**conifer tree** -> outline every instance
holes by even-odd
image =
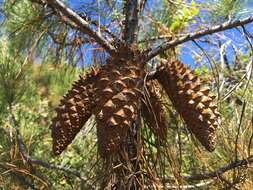
[[[218,108],[217,99],[221,102],[221,94],[222,85],[218,82],[222,81],[228,90],[231,81],[236,80],[232,76],[226,81],[226,75],[219,75],[219,70],[225,69],[223,64],[231,71],[226,55],[222,49],[225,45],[218,44],[222,56],[221,65],[209,68],[217,75],[214,82],[202,77],[199,73],[193,70],[186,61],[180,61],[178,45],[191,41],[210,59],[206,53],[196,40],[207,35],[241,26],[248,42],[250,37],[244,26],[252,22],[252,17],[234,21],[238,1],[222,1],[213,10],[216,14],[216,18],[224,17],[225,23],[195,32],[183,35],[185,30],[190,30],[194,25],[195,17],[203,14],[194,1],[189,4],[180,5],[180,1],[159,1],[162,6],[158,6],[157,2],[144,0],[108,1],[91,1],[83,2],[79,5],[72,2],[64,2],[60,0],[25,0],[19,1],[13,0],[4,2],[5,28],[11,42],[7,47],[11,52],[3,52],[7,55],[0,65],[0,75],[1,79],[0,100],[6,101],[6,107],[15,130],[17,143],[21,157],[27,163],[22,164],[24,171],[29,170],[43,181],[44,177],[41,173],[33,170],[33,164],[38,164],[46,168],[58,169],[81,178],[81,188],[118,189],[147,189],[186,188],[191,186],[183,186],[185,181],[204,180],[210,177],[217,177],[223,179],[223,175],[227,170],[234,169],[234,165],[243,166],[253,162],[250,153],[251,143],[248,144],[249,153],[247,161],[238,161],[238,142],[242,118],[240,122],[238,132],[235,138],[235,163],[219,170],[216,174],[210,173],[192,177],[183,176],[181,166],[176,165],[183,162],[182,153],[187,151],[181,149],[184,144],[200,143],[208,152],[214,152],[216,145],[216,141],[221,135],[216,132],[225,132],[220,129],[222,117]],[[92,141],[97,141],[95,150],[97,154],[96,171],[90,172],[91,179],[83,179],[80,173],[34,159],[27,152],[26,147],[19,130],[21,122],[16,118],[18,102],[22,102],[22,97],[26,96],[22,90],[27,84],[29,69],[34,69],[34,63],[40,60],[53,63],[49,67],[61,71],[67,68],[78,69],[80,63],[92,64],[92,67],[69,85],[67,93],[61,95],[60,101],[53,112],[49,111],[54,117],[50,116],[51,122],[45,122],[51,129],[52,149],[55,156],[61,157],[67,151],[77,136],[91,123],[95,125],[95,134]],[[175,156],[172,143],[174,138],[179,138],[179,148],[180,162]],[[180,122],[185,124],[184,132],[187,139],[189,134],[194,136],[191,140],[182,140],[180,134]],[[50,83],[45,85],[40,95],[48,98],[50,93]],[[168,176],[168,164],[172,169],[173,181]],[[234,174],[232,186],[242,176]],[[83,51],[85,46],[92,47],[92,53]],[[172,181],[178,186],[167,186],[167,180]],[[32,89],[34,84],[32,80],[28,89],[35,93]],[[250,81],[251,75],[246,72],[245,76]],[[32,187],[29,180],[24,182],[27,186]],[[67,78],[68,72],[64,71],[64,76],[63,81]],[[231,13],[225,14],[227,8],[231,8]],[[191,156],[192,160],[198,164],[195,156]],[[247,70],[252,72],[252,66],[248,65]],[[214,88],[217,88],[218,99],[215,94]],[[62,62],[67,62],[70,64],[62,66]],[[247,108],[244,100],[243,111]],[[230,92],[226,93],[224,99],[228,96]],[[215,19],[210,22],[218,23]],[[247,138],[251,142],[252,136]],[[248,82],[246,88],[252,83]],[[80,6],[80,10],[74,7]]]

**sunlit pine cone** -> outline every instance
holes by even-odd
[[[81,77],[78,81],[74,82],[72,89],[68,91],[68,92],[63,98],[60,102],[60,105],[56,108],[57,116],[53,119],[51,127],[52,131],[53,145],[53,153],[56,155],[62,154],[60,153],[67,148],[67,147],[72,141],[88,119],[89,119],[92,113],[90,95],[93,94],[93,90],[92,83],[96,77],[96,73],[92,72],[85,77],[86,78]]]
[[[95,85],[94,92],[94,105],[93,113],[95,114],[97,126],[98,148],[100,154],[104,157],[111,155],[117,151],[121,143],[125,141],[128,129],[131,127],[137,116],[139,105],[141,95],[142,97],[143,79],[144,74],[142,66],[137,62],[133,61],[129,61],[122,58],[109,58],[106,65],[101,68],[101,71],[98,76],[98,80]]]
[[[188,128],[208,151],[212,151],[215,149],[216,133],[215,135],[216,129],[219,123],[220,115],[214,102],[215,96],[209,94],[210,89],[208,87],[204,87],[201,81],[195,73],[189,68],[183,64],[179,61],[169,62],[165,62],[163,61],[160,68],[156,75],[157,79],[163,87],[170,98],[175,108],[183,118]]]

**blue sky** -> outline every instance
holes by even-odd
[[[227,55],[230,63],[231,62],[232,62],[234,58],[234,54],[232,50],[232,46],[236,46],[239,50],[246,51],[245,46],[245,38],[236,29],[232,29],[222,33],[223,37],[221,41],[222,45],[224,43],[230,42],[227,47]],[[181,46],[181,52],[180,59],[184,62],[194,67],[196,62],[195,63],[194,57],[197,53],[201,53],[201,51],[192,43],[194,42],[187,42]],[[253,0],[240,0],[243,2],[241,3],[246,2],[245,5],[240,12],[237,12],[235,16],[237,18],[244,18],[248,16],[253,15]],[[80,7],[81,4],[94,2],[94,0],[70,0],[69,3],[70,6],[75,9]],[[208,45],[205,43],[199,43],[207,52],[207,53],[211,51],[213,52],[217,51],[217,56],[219,55],[219,51],[212,46]],[[247,30],[253,34],[253,24],[251,24],[246,26]],[[87,53],[86,57],[86,61],[91,59],[92,55],[88,53]],[[209,36],[212,40],[216,41],[215,35],[213,36]],[[196,0],[196,2],[200,2],[199,3],[203,2],[203,0]],[[150,1],[149,7],[153,2],[157,2],[155,1]],[[208,0],[213,3],[218,0],[212,0],[214,1]],[[205,65],[207,60],[204,60]]]
[[[239,29],[232,29],[230,30],[226,30],[226,31],[215,34],[216,35],[207,36],[211,41],[218,43],[216,36],[217,35],[222,36],[220,39],[221,39],[221,44],[227,44],[226,47],[226,53],[228,60],[230,64],[234,62],[235,56],[233,48],[234,47],[238,48],[240,51],[245,52],[249,51],[248,45],[245,37],[237,30]],[[203,54],[203,52],[192,42],[188,42],[182,45],[182,46],[180,58],[182,61],[194,67],[196,66],[196,62],[193,56],[197,54],[195,53]],[[241,11],[237,12],[235,16],[235,19],[240,19],[248,17],[253,15],[253,0],[244,1],[242,0],[242,2],[246,2],[242,8]],[[200,46],[208,53],[211,58],[215,60],[219,60],[220,59],[219,54],[219,49],[213,46],[211,46],[206,43],[197,42]],[[253,24],[249,24],[244,27],[251,33],[252,35],[253,33]],[[208,60],[206,57],[201,63],[206,65],[208,66],[209,65]],[[212,56],[214,51],[216,56]],[[204,38],[200,38],[200,39],[204,39],[207,37],[202,37]],[[221,24],[224,21],[220,21]],[[202,0],[199,1],[202,2]],[[209,53],[212,52],[212,54]]]

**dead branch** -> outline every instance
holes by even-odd
[[[57,11],[61,13],[61,16],[65,17],[68,19],[80,28],[80,30],[91,37],[109,53],[109,54],[114,55],[116,54],[116,50],[109,41],[104,38],[99,32],[93,30],[90,26],[88,22],[74,11],[70,8],[65,5],[61,0],[46,0],[47,4],[49,5]]]
[[[156,36],[145,39],[139,40],[138,43],[142,43],[151,42],[159,40],[165,40],[165,39],[169,40],[167,39],[171,40],[172,39],[172,35],[159,35],[161,36]]]
[[[7,168],[5,164],[1,163],[0,164],[0,168],[4,169],[4,170],[9,172],[14,178],[16,178],[28,187],[32,190],[38,190],[37,186],[36,188],[35,185],[28,181],[24,176],[19,174],[19,173],[14,170],[8,168],[8,166]]]
[[[168,185],[167,184],[166,189],[194,189],[198,188],[205,187],[213,183],[214,182],[212,179],[211,181],[203,182],[197,184],[189,185]]]
[[[31,164],[35,164],[45,168],[48,169],[57,170],[62,171],[68,174],[70,174],[77,177],[81,180],[81,183],[87,182],[87,179],[83,177],[79,171],[71,169],[69,169],[65,167],[56,165],[37,159],[32,158],[27,152],[26,149],[26,147],[23,140],[19,130],[20,127],[13,113],[11,111],[11,119],[14,130],[15,128],[16,134],[16,138],[19,146],[19,150],[25,161]]]
[[[236,168],[247,166],[253,163],[253,155],[252,155],[247,158],[236,161],[235,161],[220,168],[212,172],[206,172],[206,173],[189,176],[182,176],[183,179],[187,181],[198,180],[204,180],[217,177],[218,179],[223,174],[228,171],[232,170]],[[172,177],[168,177],[170,178],[164,179],[164,182],[167,183],[175,178]]]
[[[207,29],[198,31],[177,39],[170,41],[165,42],[161,45],[155,48],[147,54],[146,61],[148,61],[156,56],[161,53],[171,48],[176,47],[176,46],[192,40],[194,40],[204,36],[209,35],[226,30],[231,29],[236,27],[245,25],[253,22],[253,16],[252,16],[245,19],[232,21],[225,22],[225,23],[208,28]]]

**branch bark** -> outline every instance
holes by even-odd
[[[16,138],[18,143],[19,149],[19,150],[25,161],[31,164],[33,164],[38,165],[47,169],[52,169],[59,170],[77,177],[81,180],[82,184],[84,182],[87,182],[87,179],[83,177],[79,171],[66,168],[62,166],[55,165],[41,160],[32,158],[27,152],[26,149],[26,147],[23,140],[19,130],[20,127],[14,115],[11,111],[11,119],[14,130],[15,128],[16,134]],[[11,108],[9,109],[12,110]]]
[[[204,180],[217,177],[218,178],[227,171],[232,170],[239,167],[248,166],[248,165],[253,163],[253,155],[252,155],[247,158],[233,162],[222,167],[212,172],[208,172],[201,174],[199,174],[191,176],[182,176],[183,179],[187,181],[198,180]],[[173,178],[168,178],[164,180],[165,183],[169,182]]]
[[[171,48],[176,47],[176,46],[192,40],[194,40],[204,36],[209,35],[226,30],[231,29],[236,27],[245,25],[253,22],[253,16],[252,16],[245,19],[226,22],[222,24],[214,26],[210,28],[204,30],[198,31],[180,38],[178,38],[174,40],[165,42],[161,45],[155,48],[151,51],[148,54],[145,60],[146,62],[153,58],[159,54]]]
[[[213,181],[208,181],[206,182],[202,182],[197,184],[189,185],[168,185],[167,184],[166,189],[195,189],[209,186],[210,185],[215,182]]]
[[[86,20],[80,16],[74,11],[70,8],[65,5],[61,0],[46,0],[47,4],[54,8],[54,9],[62,14],[62,16],[64,16],[77,25],[80,29],[80,30],[91,37],[100,45],[111,55],[116,55],[117,51],[116,51],[115,47],[113,47],[111,43],[106,40],[103,36],[96,31],[91,28]]]
[[[124,10],[125,18],[125,27],[123,33],[123,39],[127,44],[131,44],[137,41],[138,22],[139,16],[139,11],[138,0],[127,0],[125,6],[125,12]]]

